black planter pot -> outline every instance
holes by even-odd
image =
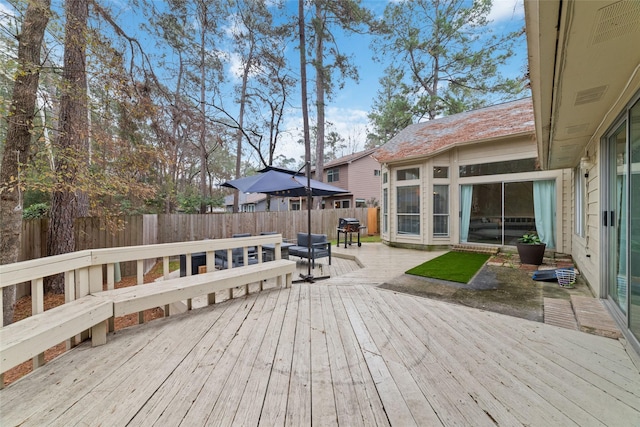
[[[543,243],[539,244],[532,244],[518,243],[516,244],[521,263],[528,264],[537,265],[541,265],[543,261],[544,253],[547,245]]]

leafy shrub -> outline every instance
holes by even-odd
[[[46,203],[36,203],[24,208],[22,215],[23,219],[37,219],[44,218],[48,217],[49,213],[49,205]]]

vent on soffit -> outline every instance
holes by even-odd
[[[572,135],[574,134],[583,133],[587,132],[589,128],[589,124],[587,123],[583,123],[583,124],[568,126],[565,128],[566,134]]]
[[[590,103],[599,101],[607,90],[608,86],[604,85],[605,86],[601,86],[584,90],[577,93],[574,105],[576,106]]]
[[[634,0],[622,0],[597,10],[592,41],[593,45],[640,31],[640,1]]]

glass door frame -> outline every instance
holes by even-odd
[[[626,159],[625,170],[627,182],[626,189],[626,205],[628,211],[631,200],[631,141],[630,128],[631,110],[640,100],[640,93],[637,93],[631,100],[601,138],[601,166],[600,171],[601,175],[600,184],[601,193],[600,198],[601,208],[599,214],[599,223],[601,228],[600,263],[601,268],[600,295],[607,301],[609,306],[613,308],[613,313],[618,322],[626,327],[631,337],[629,312],[631,304],[631,275],[630,271],[631,253],[630,249],[631,215],[627,214],[625,220],[626,237],[625,241],[627,246],[625,253],[626,261],[626,277],[627,281],[624,312],[620,307],[617,301],[611,296],[610,288],[615,281],[616,283],[618,256],[612,256],[613,251],[618,249],[613,244],[617,242],[616,235],[617,227],[611,227],[611,211],[617,211],[615,201],[617,164],[611,139],[622,125],[624,127]],[[614,221],[618,218],[615,214]]]

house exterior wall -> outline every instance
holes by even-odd
[[[571,253],[577,266],[597,297],[606,298],[606,283],[604,267],[604,260],[607,256],[607,244],[603,240],[602,214],[603,208],[603,199],[607,195],[600,189],[606,182],[606,177],[602,176],[604,157],[602,151],[606,136],[625,110],[628,104],[637,97],[640,92],[640,73],[626,86],[626,90],[620,94],[616,103],[610,107],[609,112],[603,119],[597,133],[593,135],[584,151],[583,156],[595,159],[592,167],[582,173],[588,172],[588,178],[586,178],[586,193],[584,209],[586,213],[585,236],[581,237],[575,235],[575,229],[572,230],[573,242]],[[575,196],[575,188],[572,188],[572,195]],[[571,219],[575,222],[575,216]]]
[[[324,198],[325,204],[325,208],[332,208],[335,201],[349,200],[351,208],[355,207],[356,201],[361,199],[367,202],[372,199],[379,202],[380,198],[380,176],[373,175],[375,170],[380,170],[380,164],[369,155],[363,157],[355,159],[350,162],[327,167],[324,171],[324,181],[341,188],[348,190],[350,194],[340,195]],[[330,182],[328,180],[328,171],[332,169],[339,169],[339,180]]]
[[[388,199],[388,229],[381,231],[382,239],[388,243],[412,247],[447,246],[460,243],[460,185],[473,184],[518,181],[547,180],[552,179],[556,181],[556,252],[569,252],[571,248],[571,170],[567,169],[469,177],[459,177],[459,166],[471,164],[488,163],[537,157],[536,143],[531,134],[497,141],[490,141],[454,148],[436,156],[406,163],[383,164],[382,173],[387,175],[387,183],[383,183],[381,189],[387,189]],[[420,189],[420,235],[399,234],[397,228],[397,187],[419,185]],[[434,236],[433,227],[433,197],[435,185],[449,185],[448,204],[449,236]],[[397,171],[411,167],[419,168],[420,174],[419,179],[408,181],[397,181]],[[448,167],[448,178],[433,178],[434,167]]]
[[[599,164],[600,150],[599,143],[591,143],[583,153],[597,159],[594,166],[587,170],[583,170],[577,165],[574,173],[579,173],[585,181],[585,193],[582,208],[585,214],[584,227],[584,236],[579,236],[576,232],[575,227],[576,215],[580,214],[575,205],[576,189],[574,184],[571,188],[572,206],[572,226],[571,230],[572,240],[571,255],[582,276],[587,282],[596,296],[600,296],[601,292],[600,263],[600,244],[601,240],[600,233],[600,181]],[[587,173],[588,177],[583,176]]]

